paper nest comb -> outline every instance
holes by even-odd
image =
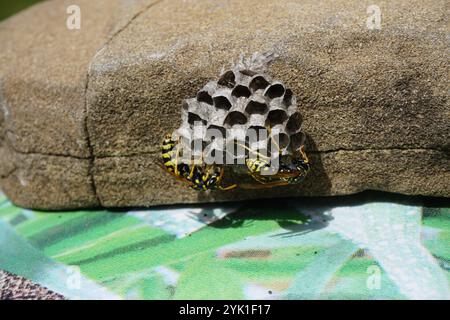
[[[223,70],[220,77],[217,81],[210,81],[198,92],[196,97],[184,101],[182,107],[182,124],[173,134],[174,138],[180,140],[184,148],[191,148],[192,155],[198,153],[193,147],[195,140],[201,139],[203,157],[212,152],[220,152],[225,155],[230,150],[234,150],[233,146],[238,142],[245,144],[247,134],[250,129],[260,129],[267,130],[266,136],[249,146],[249,150],[266,150],[270,156],[270,144],[273,138],[278,138],[278,156],[292,156],[304,145],[305,137],[301,130],[301,118],[293,92],[280,81],[274,80],[265,73],[268,64],[276,58],[276,54],[270,53],[260,54],[256,53],[246,61],[243,57],[228,70]],[[223,135],[225,139],[212,139],[208,129],[218,129]],[[194,124],[199,122],[203,124],[202,128],[207,129],[195,133]],[[231,157],[237,159],[243,155],[236,155],[232,153]]]

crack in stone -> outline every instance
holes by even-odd
[[[56,157],[67,158],[83,160],[88,160],[91,158],[87,157],[79,156],[71,154],[55,153],[49,152],[29,151],[25,151],[17,149],[7,137],[6,139],[2,140],[8,148],[12,150],[16,153],[26,155],[32,155],[51,156]],[[10,134],[15,135],[13,131],[11,130],[6,130],[5,132]]]
[[[95,161],[92,143],[91,142],[90,135],[88,129],[88,104],[87,100],[88,100],[87,96],[89,80],[89,75],[90,73],[88,68],[88,72],[86,77],[85,94],[85,116],[83,126],[84,124],[84,128],[86,139],[86,144],[88,149],[89,155],[88,162],[89,160],[88,167],[88,174],[93,195],[96,200],[97,205],[101,205],[100,198],[98,194],[95,182],[94,176],[94,172]]]
[[[110,44],[112,40],[116,37],[128,27],[130,26],[132,22],[138,18],[139,16],[147,11],[152,7],[162,2],[164,0],[159,0],[155,2],[152,2],[144,8],[135,14],[123,27],[119,29],[113,34],[109,38],[105,43],[94,55],[88,67],[84,94],[85,102],[84,100],[85,105],[84,112],[85,112],[84,125],[84,129],[86,137],[86,143],[88,148],[89,156],[88,174],[90,178],[90,182],[93,194],[97,201],[98,205],[102,205],[102,202],[98,193],[95,181],[94,174],[95,160],[95,156],[88,127],[89,110],[88,105],[88,93],[91,70],[91,67],[98,54],[106,48]]]
[[[70,154],[66,154],[46,152],[32,151],[26,151],[17,149],[11,142],[8,138],[4,140],[2,140],[8,148],[18,154],[25,155],[34,155],[41,156],[56,157],[73,159],[84,160],[91,160],[93,157],[93,160],[97,159],[118,158],[124,158],[141,156],[145,156],[147,155],[152,156],[159,153],[159,148],[155,148],[155,149],[144,152],[138,152],[126,154],[114,155],[105,155],[92,157],[88,156],[86,157],[78,156]]]
[[[390,151],[432,151],[446,154],[449,151],[445,149],[429,148],[416,148],[396,147],[388,147],[384,148],[357,148],[353,149],[341,148],[325,150],[320,150],[308,151],[307,149],[307,153],[312,154],[326,154],[330,153],[347,152],[356,152],[373,151],[377,152]]]
[[[372,151],[376,152],[391,151],[431,151],[446,154],[449,152],[446,150],[431,148],[408,148],[392,147],[390,148],[364,148],[350,149],[342,148],[326,150],[311,150],[306,152],[309,154],[324,154],[344,152],[359,152]],[[24,155],[33,155],[55,157],[67,158],[83,160],[91,160],[91,157],[81,157],[70,155],[66,155],[50,153],[36,152],[27,152],[15,149],[14,147],[8,144],[12,150],[16,153]],[[146,152],[138,153],[134,153],[119,155],[112,155],[96,156],[92,158],[93,160],[98,159],[121,158],[130,158],[142,156],[152,156],[158,154],[160,150],[155,150]]]

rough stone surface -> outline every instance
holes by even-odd
[[[81,31],[70,31],[65,28],[65,8],[69,2],[48,1],[0,24],[0,101],[3,111],[0,115],[0,169],[1,185],[7,195],[20,206],[55,209],[79,207],[149,205],[284,196],[349,194],[368,189],[448,197],[450,173],[450,110],[448,100],[448,49],[449,45],[448,0],[405,1],[378,1],[382,15],[382,30],[368,30],[366,26],[368,1],[337,0],[332,3],[308,0],[298,1],[206,1],[87,1],[79,1],[83,16]],[[268,74],[282,81],[293,90],[303,117],[303,129],[308,135],[307,145],[313,168],[303,185],[260,191],[239,190],[227,192],[197,193],[174,181],[155,164],[162,135],[179,127],[182,100],[193,96],[210,80],[218,77],[222,68],[243,54],[249,54],[274,50],[280,57],[269,67]]]

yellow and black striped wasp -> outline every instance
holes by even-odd
[[[259,189],[296,184],[300,183],[309,171],[310,167],[309,160],[304,149],[303,145],[298,149],[297,153],[292,156],[286,157],[281,156],[280,146],[274,140],[274,146],[276,149],[275,157],[270,157],[259,152],[251,149],[246,146],[241,145],[253,155],[245,160],[245,162],[249,175],[260,184],[256,185],[250,184],[241,184],[240,187],[246,189]],[[272,161],[279,161],[279,166],[277,172],[273,173],[271,165]]]
[[[189,185],[192,189],[205,191],[210,190],[230,190],[234,189],[238,186],[243,189],[261,189],[294,184],[301,182],[308,172],[310,167],[303,145],[299,150],[299,155],[291,157],[287,159],[279,159],[279,170],[275,173],[271,175],[271,158],[248,148],[244,146],[249,152],[256,154],[256,157],[250,157],[245,160],[248,174],[259,184],[254,184],[244,183],[239,185],[235,184],[225,187],[222,186],[224,175],[224,167],[216,165],[203,165],[187,164],[180,161],[180,150],[178,142],[174,141],[171,134],[167,134],[164,139],[161,146],[161,151],[162,167],[171,174],[178,180]]]
[[[271,163],[272,159],[264,156],[258,155],[258,157],[246,159],[246,165],[251,177],[262,185],[260,186],[243,185],[242,187],[254,189],[257,188],[268,188],[278,186],[282,186],[300,183],[308,172],[310,167],[303,145],[299,150],[300,156],[289,157],[288,159],[279,158],[279,168],[277,172],[271,175]]]
[[[216,165],[202,165],[202,166],[191,164],[189,165],[180,161],[180,150],[178,142],[174,141],[171,134],[167,134],[164,139],[161,146],[161,156],[164,169],[171,174],[178,180],[188,184],[192,189],[205,191],[210,190],[230,190],[236,188],[236,184],[225,187],[221,186],[224,175],[224,168]]]

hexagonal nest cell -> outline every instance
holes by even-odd
[[[181,125],[174,133],[174,137],[183,140],[186,147],[192,146],[195,139],[202,139],[206,150],[210,153],[213,149],[221,152],[239,142],[248,146],[248,136],[249,130],[260,129],[268,131],[257,143],[258,150],[270,150],[269,144],[276,138],[278,142],[279,154],[285,156],[293,155],[304,143],[304,136],[301,130],[302,118],[298,110],[295,96],[291,90],[280,81],[272,79],[266,72],[267,66],[276,56],[270,52],[265,54],[255,54],[246,61],[242,58],[228,70],[224,70],[218,80],[208,82],[198,93],[195,98],[185,100],[183,104]],[[207,130],[214,129],[227,135],[220,141]],[[198,122],[207,129],[196,133],[194,140],[194,126]]]

